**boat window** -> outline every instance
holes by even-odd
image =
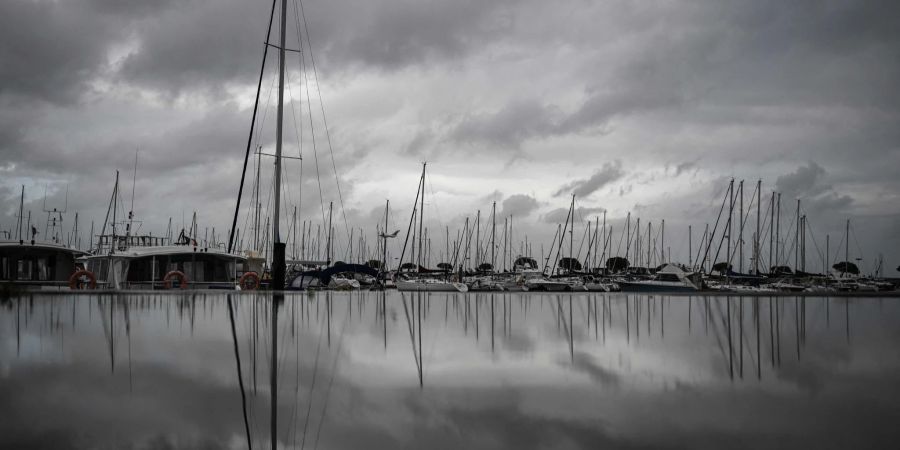
[[[676,282],[680,281],[677,275],[673,274],[658,274],[658,280],[661,281],[672,282]]]
[[[192,281],[200,282],[205,281],[204,264],[202,261],[195,261],[193,262],[184,262],[184,272],[188,279]]]
[[[9,258],[4,256],[5,257],[0,257],[0,279],[8,280],[10,278],[9,273]]]
[[[47,263],[47,258],[38,258],[36,261],[37,274],[38,280],[42,281],[46,281],[50,279],[50,272],[49,267]]]
[[[17,280],[32,280],[32,260],[23,259],[18,261],[17,274]]]

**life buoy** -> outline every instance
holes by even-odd
[[[96,289],[97,283],[95,275],[90,271],[82,269],[75,272],[69,277],[69,286],[71,290]]]
[[[260,285],[260,279],[259,275],[255,272],[246,272],[240,277],[239,282],[239,286],[241,290],[257,290]]]
[[[174,270],[169,272],[164,276],[163,280],[165,289],[172,289],[174,286],[174,279],[177,278],[180,280],[178,287],[179,289],[183,289],[187,288],[188,282],[188,278],[182,271]]]

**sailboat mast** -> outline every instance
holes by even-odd
[[[278,55],[279,61],[276,126],[275,153],[274,199],[274,207],[272,225],[273,248],[272,257],[272,286],[276,289],[280,290],[284,288],[285,266],[284,256],[285,245],[282,241],[280,230],[281,188],[282,158],[284,106],[284,98],[285,46],[287,7],[287,0],[282,0],[281,10]],[[275,438],[273,434],[273,449],[275,444]]]
[[[476,246],[475,262],[474,260],[475,265],[475,269],[478,270],[480,265],[481,254],[480,239],[480,210],[481,209],[477,210],[475,227],[476,229],[476,243],[475,248]]]
[[[800,199],[797,199],[796,215],[795,222],[795,258],[794,271],[796,272],[800,268],[799,264],[800,248]]]
[[[325,257],[326,261],[330,264],[332,260],[333,248],[333,240],[332,232],[333,228],[332,221],[333,206],[333,202],[329,202],[328,228],[326,238],[326,252]]]
[[[381,272],[386,272],[387,256],[387,240],[388,226],[389,204],[389,200],[386,200],[385,216],[385,220],[383,234],[384,235],[383,242],[383,247],[382,251],[383,255]]]
[[[427,163],[423,162],[423,167],[420,185],[421,190],[419,214],[419,237],[420,241],[419,243],[418,264],[421,268],[425,262],[423,257],[425,248],[424,247],[425,242],[424,237],[424,206],[425,184],[425,172]]]
[[[738,263],[739,269],[739,273],[743,273],[743,261],[744,257],[743,253],[744,247],[743,235],[744,225],[744,211],[743,207],[744,193],[744,180],[741,180],[739,187],[739,234],[738,238],[739,254],[739,259]]]
[[[496,265],[495,254],[495,248],[496,248],[495,244],[496,224],[496,202],[493,202],[492,207],[492,221],[491,244],[491,270],[493,271]]]
[[[845,260],[843,270],[844,273],[847,273],[849,270],[849,235],[850,219],[847,219],[846,223],[845,240]]]
[[[136,186],[136,173],[138,161],[138,150],[136,149],[135,155],[135,159],[133,175],[133,180],[131,197],[130,208],[128,217],[129,221],[128,225],[126,229],[126,236],[130,235],[132,231],[134,212],[135,184]]]
[[[575,211],[574,207],[575,199],[575,194],[572,194],[572,200],[570,210],[572,227],[569,231],[570,235],[570,250],[569,255],[570,259],[569,266],[569,271],[574,270],[574,263],[572,260],[574,257],[574,233]]]
[[[691,225],[688,225],[688,260],[689,258],[688,265],[689,267],[693,268],[692,261],[692,230]]]
[[[24,206],[24,192],[26,186],[22,185],[20,197],[20,204],[18,218],[18,225],[17,230],[18,238],[21,242],[23,239],[23,228]]]
[[[780,231],[780,226],[781,216],[780,212],[781,202],[781,193],[777,193],[777,205],[776,220],[775,253],[775,257],[776,261],[775,266],[780,265],[782,256],[781,254],[782,250]]]
[[[756,192],[757,190],[757,207],[756,230],[754,241],[754,274],[759,276],[759,265],[760,243],[761,236],[760,235],[761,204],[761,180],[758,180]]]
[[[116,234],[116,215],[118,194],[119,178],[119,172],[117,169],[116,174],[116,179],[114,187],[113,195],[112,214],[112,243],[111,250],[114,250],[116,243],[115,244]]]

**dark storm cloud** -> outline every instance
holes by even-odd
[[[805,166],[798,167],[794,172],[780,176],[776,179],[776,189],[780,191],[798,195],[818,193],[817,182],[821,177],[825,175],[825,170],[820,166],[814,162],[810,162]]]
[[[303,5],[307,14],[319,18],[310,24],[312,42],[325,48],[327,62],[335,70],[345,65],[371,67],[381,70],[396,70],[412,65],[457,59],[513,32],[513,8],[522,1],[504,0],[484,3],[478,0],[468,0],[448,2],[439,0],[412,1],[406,0],[385,0],[378,2],[356,0],[340,5],[329,2],[324,4],[308,2]],[[348,15],[351,10],[356,13]]]
[[[0,102],[14,99],[26,103],[40,101],[58,104],[69,104],[77,101],[85,90],[89,90],[91,81],[101,74],[106,65],[106,52],[109,45],[123,34],[121,29],[111,22],[100,19],[74,1],[57,2],[12,0],[0,3],[0,80]],[[15,108],[16,104],[0,104],[4,109]],[[8,144],[4,141],[0,141],[0,149]]]
[[[511,216],[520,217],[527,216],[532,212],[537,209],[539,205],[537,200],[532,196],[525,194],[514,194],[503,200],[502,205],[501,215],[506,216]]]
[[[835,192],[832,186],[822,181],[827,174],[826,170],[814,162],[810,161],[805,166],[801,166],[792,172],[779,176],[776,181],[776,189],[783,194],[784,199],[801,199],[804,204],[805,209],[819,213],[823,211],[843,211],[853,203],[853,197]]]
[[[231,2],[224,7],[220,2],[207,0],[179,4],[150,16],[136,23],[138,49],[127,56],[122,63],[118,76],[123,82],[134,83],[171,94],[215,91],[228,83],[253,83],[257,77],[265,40],[265,27],[270,9],[270,2]],[[267,63],[273,65],[278,61],[274,58]]]
[[[469,144],[483,144],[489,146],[498,146],[499,150],[518,149],[524,141],[537,137],[553,134],[556,127],[551,109],[534,101],[522,101],[512,102],[499,111],[488,113],[475,113],[464,118],[450,133],[450,139],[457,142]]]
[[[587,179],[573,181],[561,187],[555,192],[554,196],[561,196],[571,194],[581,198],[586,197],[615,181],[621,179],[625,174],[620,161],[617,160],[613,162],[607,162],[590,177]]]

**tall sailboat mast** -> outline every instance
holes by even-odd
[[[273,224],[273,234],[272,287],[277,290],[283,289],[285,284],[285,245],[282,241],[280,229],[281,187],[282,159],[283,129],[284,99],[285,45],[287,6],[287,0],[282,0],[281,8],[279,46],[278,48],[279,62],[276,127],[275,154],[274,199]]]

